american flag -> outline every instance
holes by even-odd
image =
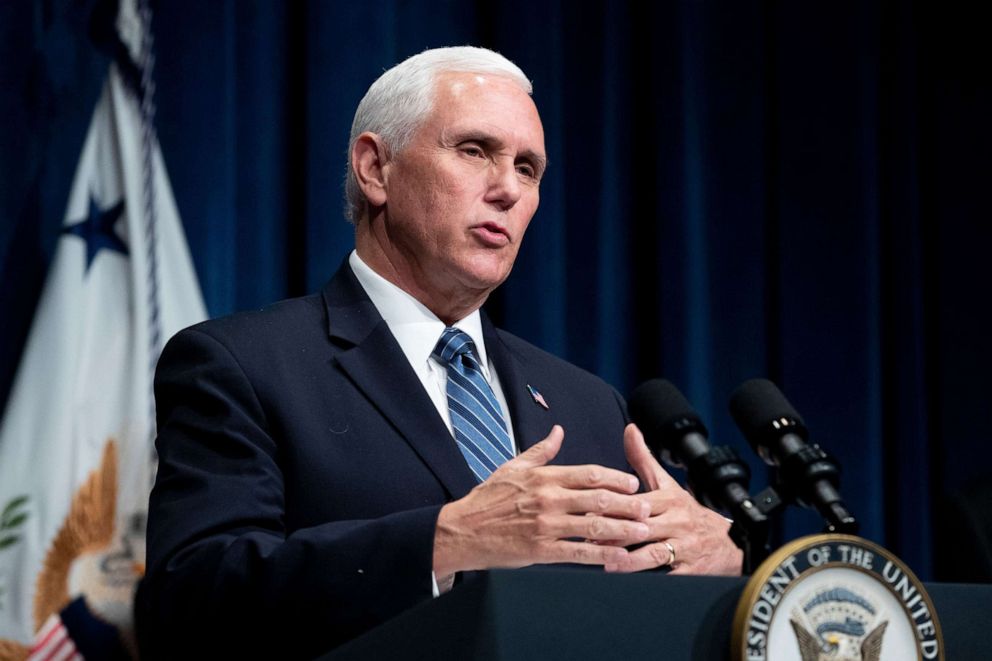
[[[83,661],[83,657],[78,651],[59,614],[52,614],[37,634],[26,661],[53,661],[57,659],[67,661]]]
[[[537,389],[532,386],[528,384],[527,387],[534,401],[544,408],[545,410],[549,410],[549,406],[541,393]]]

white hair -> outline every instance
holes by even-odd
[[[435,82],[439,74],[449,72],[491,74],[506,77],[518,84],[528,94],[532,94],[532,85],[522,70],[502,55],[488,49],[466,46],[431,49],[410,57],[386,71],[373,83],[357,107],[350,134],[345,187],[346,202],[345,213],[350,222],[357,224],[366,205],[366,200],[359,186],[351,165],[351,154],[358,136],[365,132],[373,132],[380,136],[391,154],[396,155],[405,148],[415,132],[433,109],[435,97]]]

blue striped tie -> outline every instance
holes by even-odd
[[[431,354],[442,364],[447,365],[447,393],[450,416],[456,442],[471,469],[479,481],[483,481],[501,464],[514,456],[504,417],[492,389],[482,373],[473,341],[468,334],[456,328],[447,327]]]

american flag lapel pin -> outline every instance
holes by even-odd
[[[549,406],[541,393],[537,389],[532,386],[528,384],[527,388],[530,394],[534,401],[546,410],[549,410]]]

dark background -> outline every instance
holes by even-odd
[[[989,68],[992,51],[978,3],[694,1],[643,3],[517,0],[337,2],[228,2],[154,2],[158,134],[209,312],[215,316],[315,290],[327,280],[352,246],[352,231],[341,214],[345,152],[352,113],[366,88],[387,67],[430,46],[473,44],[495,48],[519,64],[534,82],[551,164],[542,188],[542,202],[512,276],[487,306],[498,324],[604,377],[626,394],[641,380],[664,375],[681,388],[708,422],[712,440],[750,454],[726,411],[729,394],[745,378],[765,375],[780,384],[820,442],[844,464],[843,490],[867,537],[890,547],[924,578],[990,579],[989,534],[992,421],[989,205],[992,102]],[[82,141],[109,60],[86,38],[92,1],[36,1],[0,5],[0,403],[6,398],[52,252]],[[818,531],[817,517],[801,513],[787,518],[780,539]],[[769,475],[755,459],[755,491]]]

